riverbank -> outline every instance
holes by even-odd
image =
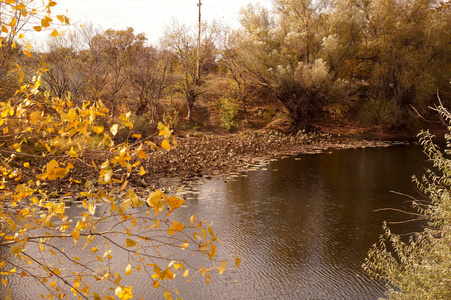
[[[168,150],[151,151],[147,153],[147,159],[141,160],[147,175],[143,178],[135,178],[141,186],[151,186],[157,188],[167,188],[168,186],[179,185],[183,182],[205,176],[229,175],[229,174],[256,168],[272,158],[302,154],[311,154],[320,153],[332,149],[346,149],[376,147],[388,147],[393,143],[386,141],[361,139],[357,137],[334,135],[327,133],[308,133],[300,131],[296,134],[286,134],[271,130],[247,132],[226,135],[204,134],[190,134],[178,137],[178,146]]]

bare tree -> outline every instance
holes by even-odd
[[[166,51],[159,51],[152,47],[143,47],[135,55],[129,68],[130,82],[133,91],[131,92],[133,99],[137,99],[134,109],[136,115],[141,115],[150,110],[151,122],[152,124],[156,124],[157,112],[159,102],[164,92],[170,81],[168,77],[170,69],[172,55]]]
[[[185,97],[188,107],[188,113],[187,118],[188,122],[192,122],[192,116],[194,104],[197,100],[199,96],[203,91],[202,86],[204,77],[208,71],[207,67],[216,53],[216,42],[220,31],[217,22],[210,25],[203,23],[201,27],[200,36],[200,45],[197,41],[197,32],[191,27],[174,21],[172,27],[167,27],[165,31],[164,36],[161,41],[162,46],[169,51],[173,52],[177,59],[178,71],[181,75],[181,79],[178,82],[178,87]]]

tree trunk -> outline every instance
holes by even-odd
[[[188,101],[188,113],[187,117],[188,123],[191,123],[192,121],[192,115],[193,111],[194,101],[190,101],[189,103]]]

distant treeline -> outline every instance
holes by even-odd
[[[423,0],[276,0],[271,11],[258,5],[248,5],[240,11],[241,28],[235,31],[219,23],[202,24],[200,35],[197,28],[175,22],[167,27],[158,45],[148,46],[145,34],[136,34],[132,28],[121,30],[101,30],[92,25],[78,26],[55,38],[49,39],[44,48],[30,56],[24,54],[25,43],[18,39],[13,50],[5,36],[3,42],[0,76],[0,101],[6,101],[13,98],[16,90],[39,70],[43,72],[41,89],[50,97],[70,97],[76,103],[102,100],[114,117],[127,110],[154,123],[175,113],[192,122],[196,101],[233,101],[239,105],[244,121],[253,113],[249,108],[256,102],[279,101],[297,124],[306,125],[324,114],[336,116],[351,115],[368,124],[382,124],[398,126],[411,122],[416,111],[422,113],[440,97],[445,106],[451,102],[451,5],[449,1]]]

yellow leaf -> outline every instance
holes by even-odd
[[[240,264],[241,260],[241,258],[237,257],[236,258],[235,267],[238,268]]]
[[[144,141],[144,143],[151,146],[151,148],[158,148],[156,144],[152,142],[148,141]]]
[[[29,168],[30,166],[28,162],[26,162],[23,164],[25,168]]]
[[[53,273],[57,275],[61,275],[61,271],[59,269],[55,268],[54,270],[53,268]]]
[[[1,282],[5,285],[3,286],[7,286],[7,279],[2,279]]]
[[[185,243],[181,245],[178,246],[182,248],[182,250],[185,250],[189,245],[189,243]]]
[[[118,124],[115,124],[110,127],[110,132],[111,132],[113,136],[117,134],[118,130]]]
[[[11,253],[16,255],[20,253],[22,249],[21,245],[14,245],[12,246],[11,247]]]
[[[127,276],[131,274],[132,272],[132,266],[129,264],[128,264],[125,270],[125,273]]]
[[[206,284],[208,285],[210,282],[210,274],[207,274],[206,279]]]
[[[72,236],[74,240],[74,244],[76,244],[77,240],[78,241],[80,234],[78,229],[76,229],[71,233],[71,237]]]
[[[187,277],[189,276],[189,269],[186,269],[183,274],[182,276],[186,278]]]
[[[138,150],[138,157],[142,159],[146,159],[147,157],[146,153],[141,150]]]
[[[31,52],[27,50],[23,50],[24,54],[28,57],[32,57],[32,53]]]
[[[216,247],[212,242],[211,244],[211,253],[208,254],[211,260],[212,258],[213,260],[213,258],[216,254]]]
[[[0,264],[0,268],[3,268],[5,264],[5,261],[1,261]]]
[[[8,25],[10,27],[14,27],[17,23],[17,19],[14,17]]]
[[[115,290],[115,295],[122,300],[128,300],[133,298],[132,289],[132,287],[131,286],[127,287],[123,286],[118,286]]]
[[[165,140],[162,141],[161,146],[163,149],[168,150],[171,148],[169,141],[165,139]]]
[[[164,298],[168,300],[172,300],[172,297],[169,291],[165,290],[164,294]]]
[[[218,272],[219,274],[223,274],[225,270],[226,266],[226,262],[222,262],[222,263],[221,267],[217,267]]]
[[[41,26],[45,28],[50,26],[50,22],[48,22],[52,20],[51,19],[47,17],[44,17],[41,21]]]
[[[168,215],[174,210],[180,207],[185,201],[182,199],[178,198],[174,196],[170,196],[168,200],[165,202],[170,206],[170,210],[168,214]]]
[[[91,215],[94,215],[95,214],[96,206],[95,204],[89,203],[88,204],[88,210]]]
[[[111,169],[106,170],[104,176],[104,180],[106,183],[110,183],[112,178],[113,172],[114,171],[110,168]]]
[[[61,23],[64,23],[65,22],[65,18],[64,15],[58,15],[56,16]]]
[[[144,168],[143,167],[142,165],[140,168],[139,175],[142,176],[146,174],[146,172]]]
[[[40,32],[42,29],[42,27],[40,26],[34,26],[33,29],[38,32]]]
[[[157,128],[159,128],[157,129],[161,131],[159,133],[160,137],[162,134],[166,139],[169,138],[172,132],[168,127],[163,124],[164,123],[159,122]]]
[[[95,291],[93,294],[94,300],[101,300],[101,298]]]
[[[190,219],[191,224],[195,224],[194,223],[196,219],[196,215],[195,214],[191,216]]]
[[[174,220],[172,224],[168,229],[167,232],[172,235],[176,232],[174,231],[180,231],[181,233],[185,227],[184,225],[175,220]]]
[[[73,148],[72,146],[69,152],[69,154],[71,158],[75,158],[79,157],[79,155]]]
[[[9,32],[7,27],[4,25],[2,25],[2,32],[7,33]]]
[[[56,29],[54,30],[53,31],[51,34],[52,37],[57,37],[59,34],[57,30]]]
[[[131,239],[129,239],[127,237],[126,242],[126,246],[128,247],[132,247],[136,246],[137,242]]]
[[[157,216],[160,210],[160,209],[164,208],[164,205],[161,198],[162,198],[162,193],[160,190],[156,190],[158,191],[153,192],[147,197],[146,201],[149,206],[153,208]]]
[[[9,218],[7,221],[8,225],[8,229],[11,231],[15,231],[17,230],[17,226],[15,222],[12,218]]]
[[[140,134],[134,134],[131,136],[137,139],[139,139],[143,136]]]
[[[93,126],[92,129],[95,133],[99,134],[103,132],[104,130],[104,126]]]
[[[36,111],[32,112],[29,116],[30,120],[32,124],[37,124],[39,119],[41,115],[41,112],[39,111]]]

